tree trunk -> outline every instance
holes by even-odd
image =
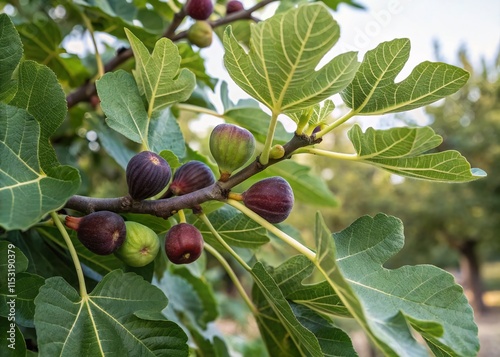
[[[459,245],[458,249],[461,255],[460,260],[460,268],[463,279],[464,288],[468,289],[471,293],[470,302],[476,314],[483,314],[487,309],[483,299],[483,288],[480,273],[480,266],[476,251],[477,241],[471,240],[467,240]]]

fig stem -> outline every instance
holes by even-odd
[[[310,154],[324,156],[330,158],[336,159],[347,160],[352,161],[361,160],[359,156],[356,154],[352,154],[333,152],[328,151],[309,147],[305,147],[303,148],[298,149],[293,153],[296,154]]]
[[[352,110],[348,112],[348,113],[336,120],[332,123],[328,125],[324,128],[318,132],[317,132],[315,136],[317,139],[321,138],[326,134],[337,127],[344,123],[348,120],[354,116],[358,114],[358,112],[362,109],[358,109],[356,110]]]
[[[234,192],[229,192],[228,197],[230,199],[232,199],[238,201],[243,201],[243,197],[242,194]]]
[[[176,108],[181,110],[193,112],[206,114],[214,116],[214,117],[223,118],[223,115],[219,114],[216,112],[212,110],[202,107],[190,104],[186,104],[182,103],[183,104],[175,104]]]
[[[227,261],[216,249],[209,245],[210,244],[205,243],[204,246],[205,249],[216,258],[225,270],[230,278],[243,299],[253,314],[253,315],[257,315],[259,313],[257,309],[246,292],[244,288],[241,284],[238,278],[231,267]]]
[[[279,113],[275,113],[273,110],[265,142],[264,147],[260,156],[259,159],[260,164],[265,165],[269,164],[269,156],[273,141]]]
[[[105,73],[104,65],[100,54],[99,51],[95,37],[94,30],[91,22],[85,14],[84,12],[81,12],[81,15],[86,28],[89,32],[95,52],[95,56],[97,67],[98,75],[98,79],[102,77]]]
[[[237,201],[228,198],[227,203],[249,217],[250,218],[275,235],[283,241],[295,249],[299,252],[307,257],[311,262],[316,263],[316,255],[313,251],[296,240],[269,222],[252,211],[243,204]]]
[[[178,211],[179,219],[180,223],[185,223],[187,222],[186,217],[184,212],[185,211],[181,209],[181,210]]]
[[[67,246],[74,264],[79,282],[80,296],[84,299],[88,298],[88,295],[84,277],[82,268],[79,260],[78,255],[70,238],[66,230],[58,216],[56,212],[51,212],[50,215],[56,226],[60,232]]]
[[[209,229],[210,231],[223,247],[241,264],[243,268],[249,272],[251,272],[251,268],[223,239],[218,232],[213,226],[207,216],[203,213],[202,213],[197,216],[202,220],[202,221]]]

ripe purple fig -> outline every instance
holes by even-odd
[[[236,0],[231,0],[227,2],[226,7],[226,15],[229,14],[243,10],[244,10],[244,6],[240,1]]]
[[[124,242],[126,235],[126,226],[123,218],[114,212],[104,211],[98,211],[82,217],[66,216],[65,221],[66,226],[77,231],[77,237],[84,246],[92,252],[99,255],[108,255],[116,251]]]
[[[171,183],[165,196],[177,195],[178,196],[193,192],[211,185],[215,182],[215,177],[210,168],[202,162],[198,161],[189,161],[178,168],[175,172]]]
[[[219,181],[226,181],[231,176],[232,172],[243,166],[253,155],[255,148],[255,139],[251,132],[241,127],[231,124],[218,124],[213,130],[211,134],[209,144],[211,153],[218,165],[221,176]]]
[[[193,262],[199,258],[202,252],[204,243],[203,238],[199,230],[193,225],[186,223],[181,223],[172,227],[167,233],[165,243],[165,251],[168,258],[173,264],[187,264]]]
[[[209,47],[211,45],[213,36],[213,31],[211,25],[206,21],[196,21],[189,29],[187,35],[188,40],[193,44],[201,48]]]
[[[251,186],[249,189],[242,194],[244,204],[250,209],[266,220],[271,223],[279,223],[285,220],[289,215],[293,207],[294,197],[292,189],[288,182],[281,177],[275,176],[259,181]]]
[[[167,161],[157,154],[149,151],[144,151],[134,156],[129,162],[126,169],[126,178],[130,196],[135,200],[142,200],[153,196],[161,192],[167,185],[171,177],[171,170]]]
[[[185,7],[186,14],[192,18],[196,20],[207,20],[212,13],[214,8],[211,0],[187,0]]]

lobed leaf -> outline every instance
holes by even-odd
[[[60,166],[47,168],[42,171],[39,157],[40,153],[38,145],[41,135],[40,124],[26,110],[0,103],[0,225],[7,230],[20,229],[26,229],[38,221],[49,212],[61,208],[69,197],[76,193],[80,183],[80,177],[77,170],[68,166]]]
[[[473,321],[472,310],[460,286],[455,283],[452,275],[436,267],[427,265],[407,266],[392,270],[383,268],[384,262],[402,248],[404,243],[403,226],[397,218],[379,214],[372,218],[367,216],[360,218],[344,231],[333,235],[333,239],[319,213],[316,220],[316,265],[326,280],[335,290],[345,305],[373,342],[388,356],[428,356],[427,349],[417,342],[411,331],[410,326],[423,337],[428,346],[436,355],[443,356],[476,355],[479,345],[477,334],[477,327]]]
[[[51,135],[56,131],[66,118],[67,110],[67,105],[64,92],[54,72],[44,65],[31,61],[23,61],[20,65],[17,73],[18,91],[10,104],[24,109],[30,114],[39,122],[40,126],[39,152],[38,156],[43,170],[59,165],[55,152],[49,140]]]
[[[149,146],[151,151],[158,153],[164,150],[168,150],[174,153],[178,157],[184,157],[186,154],[186,144],[180,127],[175,117],[169,108],[167,108],[156,112],[150,120],[148,135]]]
[[[469,77],[469,73],[464,70],[454,66],[442,63],[423,62],[416,66],[408,77],[399,83],[393,82],[409,58],[410,48],[410,41],[406,39],[396,39],[378,45],[375,49],[367,52],[361,65],[356,75],[350,84],[341,92],[341,96],[346,105],[361,114],[370,115],[406,111],[427,105],[455,92],[465,84]]]
[[[399,175],[413,178],[446,182],[465,182],[475,180],[486,175],[481,169],[472,169],[466,159],[457,151],[452,150],[427,154],[425,152],[436,147],[442,142],[442,138],[433,131],[430,127],[412,128],[405,127],[386,130],[376,130],[369,127],[364,134],[359,125],[355,125],[349,130],[348,135],[357,153],[355,160],[368,163]]]
[[[351,82],[359,65],[356,52],[349,52],[336,57],[318,70],[316,68],[321,60],[337,41],[339,37],[339,27],[322,3],[304,5],[276,15],[267,20],[261,22],[251,28],[251,39],[248,53],[241,47],[234,36],[230,26],[226,29],[223,42],[225,50],[224,63],[232,79],[247,93],[268,107],[274,114],[296,111],[311,106],[341,91]]]
[[[158,40],[151,55],[141,41],[129,30],[125,29],[126,34],[128,38],[135,56],[136,64],[136,68],[133,72],[140,94],[145,96],[149,104],[148,111],[148,117],[174,103],[187,100],[193,91],[196,83],[195,75],[186,68],[180,69],[181,59],[178,48],[171,40],[164,38]]]
[[[268,348],[270,355],[283,356],[322,356],[321,348],[317,338],[311,331],[307,329],[300,323],[274,280],[261,263],[257,262],[253,267],[251,273],[255,283],[253,291],[253,300],[258,302],[259,314],[256,316],[259,328]]]
[[[7,14],[0,14],[0,78],[3,78],[0,82],[0,100],[9,100],[15,93],[17,89],[17,85],[16,81],[11,79],[13,74],[21,59],[23,54],[23,46],[19,35],[15,28],[15,27],[11,20]]]
[[[161,317],[160,312],[168,304],[165,295],[157,288],[148,283],[136,274],[115,270],[104,277],[90,294],[83,298],[60,277],[47,279],[35,301],[35,325],[37,329],[39,350],[41,355],[60,356],[77,356],[82,355],[103,356],[111,353],[123,355],[146,356],[188,356],[187,336],[178,325]]]

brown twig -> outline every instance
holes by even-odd
[[[225,25],[237,20],[248,19],[254,19],[253,12],[277,0],[263,0],[250,8],[234,13],[228,15],[210,23],[213,28]],[[92,96],[96,94],[96,90],[95,83],[89,80],[66,97],[68,108],[71,108],[80,102],[89,101]],[[170,39],[175,42],[187,37],[187,31],[183,31],[176,33],[177,29],[182,22],[186,15],[183,7],[179,12],[175,14],[173,20],[163,34],[162,36]],[[128,49],[121,51],[105,65],[104,72],[109,72],[113,70],[121,64],[134,56],[132,51],[129,47]]]
[[[298,136],[296,134],[288,143],[284,145],[285,154],[281,159],[270,160],[268,164],[264,165],[260,164],[258,159],[251,163],[224,182],[219,181],[212,185],[203,189],[181,196],[173,197],[165,199],[154,200],[134,201],[128,196],[117,198],[95,198],[75,195],[70,198],[66,204],[65,208],[76,210],[87,214],[96,211],[106,210],[121,213],[137,213],[154,215],[160,217],[167,218],[182,209],[196,208],[203,203],[212,200],[225,201],[232,188],[254,175],[262,171],[269,166],[290,158],[295,150],[302,147],[317,143],[321,140],[315,140],[314,135],[310,137],[305,135]]]

